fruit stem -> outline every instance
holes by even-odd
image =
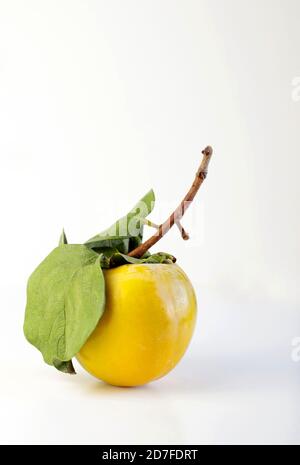
[[[197,172],[193,183],[191,187],[177,208],[174,210],[166,221],[160,225],[155,234],[143,243],[130,252],[128,255],[132,257],[140,258],[169,231],[174,224],[180,225],[181,227],[180,221],[186,211],[190,205],[197,193],[207,175],[208,167],[213,152],[212,147],[208,146],[202,151],[203,157],[200,166]]]

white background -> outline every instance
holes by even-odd
[[[1,206],[0,365],[0,443],[190,444],[209,443],[300,443],[300,362],[292,361],[292,340],[300,335],[299,237],[300,233],[299,205],[300,39],[300,4],[298,0],[128,0],[124,1],[68,0],[0,0],[0,190]],[[199,302],[199,324],[189,351],[177,368],[163,380],[138,389],[113,388],[94,379],[79,369],[78,377],[68,377],[43,364],[40,354],[25,341],[22,332],[26,282],[30,273],[56,244],[63,226],[70,242],[81,242],[108,226],[127,211],[152,186],[157,194],[157,207],[151,218],[160,223],[187,190],[200,161],[200,150],[210,143],[215,149],[208,178],[184,221],[192,240],[185,244],[174,229],[155,248],[174,253],[194,284]]]

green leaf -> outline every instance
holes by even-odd
[[[111,268],[111,257],[117,253],[119,253],[117,249],[115,248],[100,248],[102,249],[97,249],[97,251],[100,255],[99,256],[99,261],[100,267],[106,269]]]
[[[133,257],[123,254],[119,252],[114,252],[109,259],[109,264],[108,268],[120,266],[126,264],[145,264],[147,263],[152,264],[170,264],[176,262],[175,257],[167,253],[162,252],[147,256],[141,259]]]
[[[131,257],[125,254],[119,253],[121,252],[117,252],[111,256],[110,261],[110,267],[114,267],[123,265],[124,264],[140,264],[144,263],[142,259]]]
[[[71,374],[76,374],[73,364],[71,360],[66,362],[55,359],[54,358],[53,363],[54,367],[58,370],[64,373]]]
[[[65,329],[65,343],[59,358],[70,360],[74,355],[78,353],[96,326],[104,311],[105,299],[105,286],[103,273],[98,260],[95,263],[81,267],[75,273],[72,278],[66,294],[65,301],[66,326]]]
[[[104,231],[90,239],[85,244],[87,246],[98,251],[102,248],[115,248],[122,253],[126,254],[128,253],[141,243],[143,235],[143,230],[144,224],[142,220],[146,218],[150,214],[154,207],[155,197],[153,190],[150,190],[135,206],[130,212]]]
[[[146,258],[143,259],[143,263],[151,263],[156,264],[154,263],[160,264],[158,263],[166,264],[176,263],[176,258],[172,255],[167,253],[161,252],[150,255]]]
[[[27,302],[25,314],[24,331],[26,339],[42,352],[45,362],[63,371],[70,370],[70,365],[61,364],[58,362],[68,362],[79,350],[94,329],[103,312],[104,306],[104,281],[102,271],[100,267],[98,254],[84,245],[67,245],[63,244],[53,250],[37,268],[29,278],[27,290]]]
[[[64,230],[63,228],[59,241],[59,245],[67,244],[68,243],[66,235]]]

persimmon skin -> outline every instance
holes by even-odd
[[[77,355],[78,362],[92,375],[112,385],[125,387],[143,385],[162,377],[175,367],[185,352],[191,339],[196,322],[197,306],[195,293],[190,281],[182,269],[176,264],[131,264],[104,271],[106,287],[106,307],[103,315],[94,331]]]

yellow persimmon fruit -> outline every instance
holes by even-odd
[[[134,386],[146,384],[163,376],[173,369],[185,352],[190,341],[195,325],[197,307],[195,294],[190,281],[181,268],[175,264],[131,264],[104,271],[106,287],[106,305],[104,313],[96,328],[78,354],[77,358],[81,365],[90,373],[96,377],[110,384],[118,386]]]

